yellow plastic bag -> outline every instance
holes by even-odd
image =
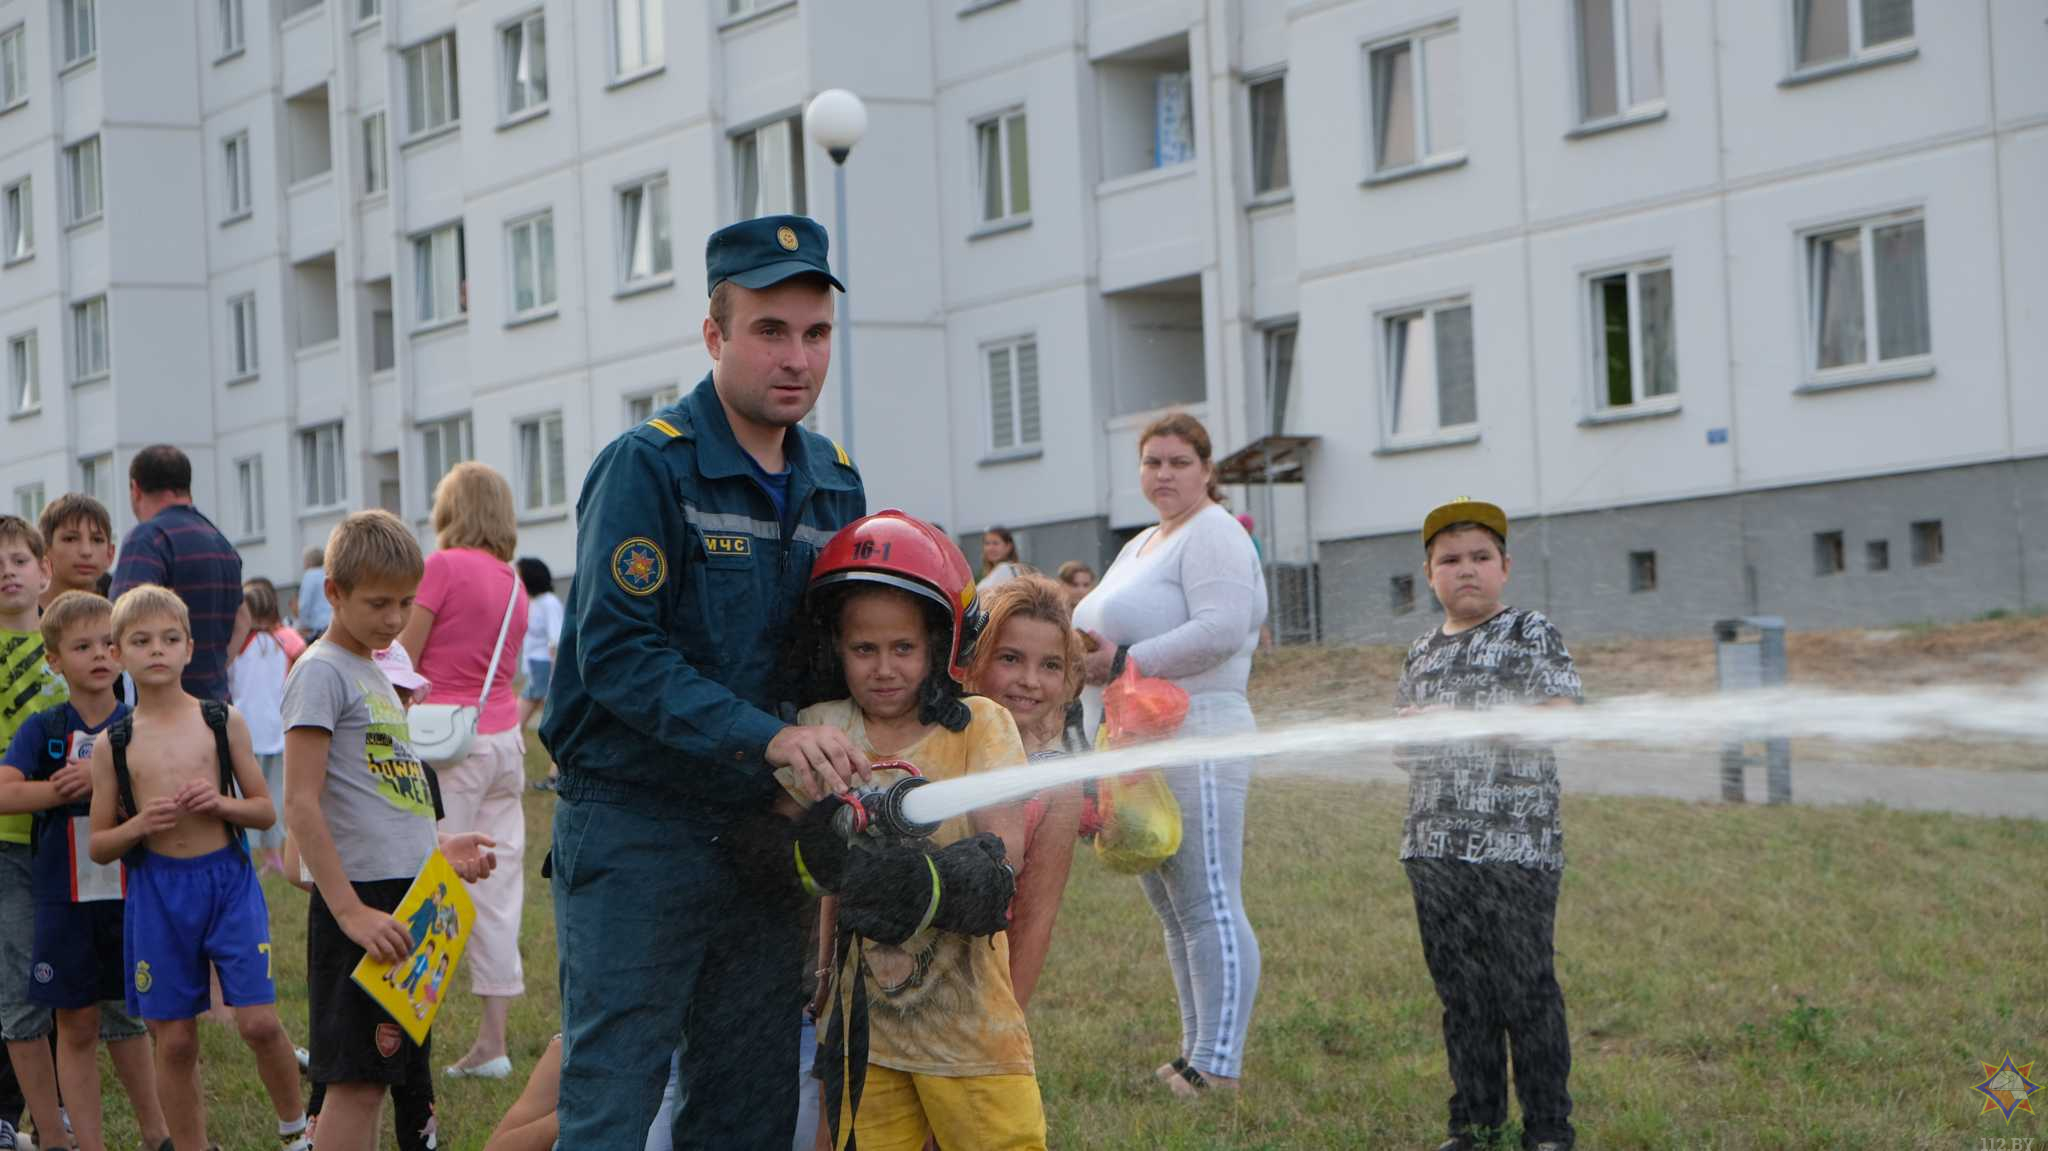
[[[1154,768],[1099,780],[1096,801],[1100,825],[1093,844],[1098,857],[1110,870],[1137,875],[1156,868],[1178,853],[1182,838],[1182,814],[1162,772]],[[1184,719],[1189,705],[1186,693],[1170,681],[1141,677],[1134,661],[1127,661],[1124,673],[1104,690],[1104,723],[1098,739],[1098,748],[1112,748],[1172,736]]]

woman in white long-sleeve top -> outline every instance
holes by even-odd
[[[1210,439],[1199,419],[1174,412],[1146,427],[1139,444],[1140,485],[1162,520],[1130,541],[1093,590],[1074,610],[1075,625],[1093,635],[1100,646],[1086,658],[1090,723],[1100,714],[1100,687],[1134,661],[1142,675],[1171,679],[1188,693],[1191,705],[1181,735],[1236,735],[1256,728],[1245,690],[1268,604],[1263,572],[1247,533],[1217,502]],[[1140,880],[1162,923],[1182,1019],[1181,1056],[1158,1070],[1160,1078],[1181,1095],[1237,1085],[1260,971],[1259,947],[1241,897],[1243,819],[1251,760],[1202,761],[1165,772],[1182,812],[1183,838],[1178,854]]]

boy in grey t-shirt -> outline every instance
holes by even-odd
[[[311,1075],[326,1088],[318,1142],[325,1151],[373,1151],[377,1113],[387,1089],[429,1073],[427,1045],[417,1045],[352,979],[352,970],[366,953],[385,963],[402,962],[413,950],[412,934],[392,915],[418,871],[437,847],[461,876],[473,883],[496,866],[489,838],[474,833],[437,837],[428,771],[410,748],[404,709],[371,654],[394,643],[408,618],[424,562],[411,530],[386,511],[365,511],[349,515],[331,535],[325,557],[331,620],[327,632],[298,662],[286,684],[286,815],[290,833],[316,884],[308,922]]]

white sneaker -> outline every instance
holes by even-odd
[[[444,1069],[444,1074],[450,1078],[473,1078],[495,1080],[501,1080],[511,1076],[512,1066],[509,1056],[501,1056],[470,1068],[464,1068],[458,1065],[450,1065]]]

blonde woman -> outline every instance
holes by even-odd
[[[511,562],[518,542],[512,489],[502,475],[482,463],[464,462],[451,469],[436,486],[432,515],[438,550],[427,557],[412,615],[399,641],[430,686],[424,702],[473,706],[483,697],[476,738],[466,759],[438,770],[446,816],[439,829],[446,835],[478,830],[496,840],[500,867],[487,879],[471,886],[477,920],[465,955],[472,991],[482,1001],[478,1033],[468,1052],[445,1070],[452,1077],[504,1078],[511,1073],[505,1028],[511,1000],[523,994],[523,969],[517,943],[523,902],[524,748],[514,684],[527,625],[528,602]],[[484,682],[499,635],[505,640],[487,693]]]

